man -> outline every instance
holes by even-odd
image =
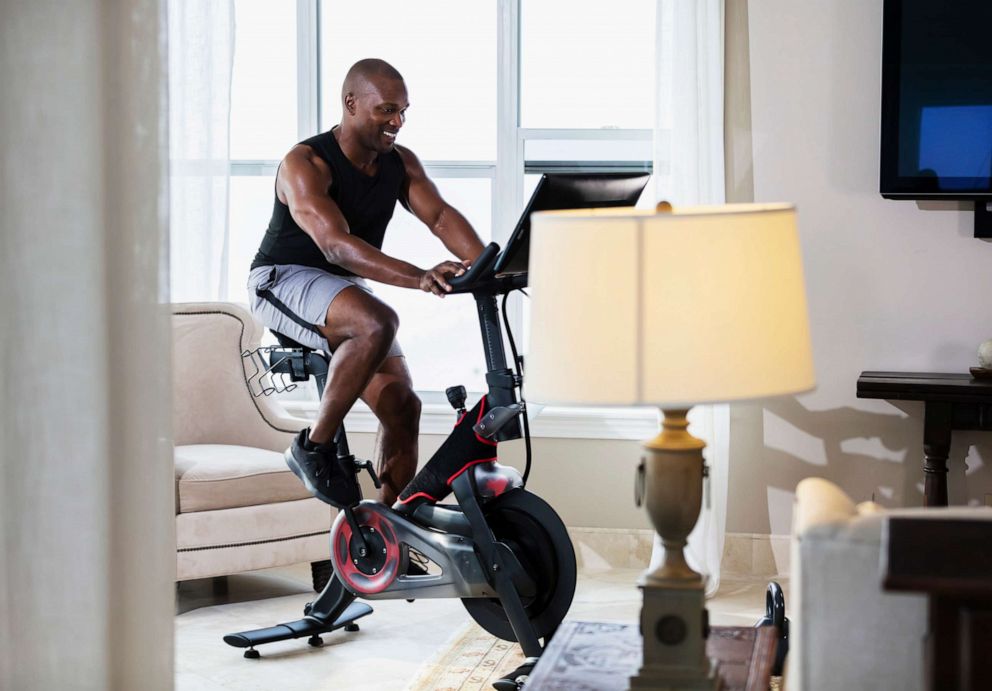
[[[381,59],[364,59],[350,67],[342,88],[343,115],[340,124],[295,146],[281,162],[277,174],[273,215],[253,264],[249,280],[253,314],[268,327],[312,348],[329,349],[334,353],[316,421],[310,429],[301,431],[286,453],[287,463],[315,496],[331,504],[348,504],[358,498],[354,477],[337,466],[333,437],[347,412],[359,397],[369,405],[383,427],[380,500],[391,506],[416,471],[420,404],[396,338],[398,320],[394,311],[371,294],[364,279],[430,292],[442,298],[451,288],[446,279],[463,273],[484,247],[468,220],[444,201],[412,151],[396,144],[409,104],[405,85],[400,73]],[[426,270],[381,252],[384,233],[398,200],[422,222],[459,261],[446,261]]]

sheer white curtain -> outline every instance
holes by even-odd
[[[724,0],[659,0],[656,18],[657,101],[654,146],[655,193],[657,199],[683,205],[723,203],[725,199],[723,114],[724,102],[723,68],[724,62]],[[726,521],[729,438],[729,406],[695,406],[689,417],[693,434],[707,442],[705,454],[710,473],[700,518],[688,541],[687,558],[692,567],[708,576],[707,594],[715,593],[719,585]],[[652,560],[652,569],[660,562],[663,549],[657,537]]]
[[[27,691],[46,689],[172,689],[175,551],[169,345],[170,329],[164,250],[166,232],[165,89],[165,0],[0,1],[0,376],[0,688]]]
[[[227,299],[227,280],[229,172],[229,130],[234,39],[234,0],[212,0],[208,2],[168,2],[169,88],[171,283],[171,297],[174,302]]]

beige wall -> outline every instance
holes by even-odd
[[[857,400],[855,384],[861,370],[891,370],[967,372],[980,342],[992,337],[992,244],[972,238],[973,212],[958,204],[883,200],[878,193],[881,0],[763,0],[748,4],[751,116],[754,200],[797,202],[819,386],[815,393],[766,405],[734,406],[731,415],[731,464],[728,531],[783,534],[789,530],[793,489],[802,477],[819,476],[835,481],[857,500],[874,498],[889,506],[922,504],[922,405]],[[992,489],[992,434],[958,434],[951,452],[950,503],[980,502]],[[728,6],[739,12],[740,0],[728,0]]]

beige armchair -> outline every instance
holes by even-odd
[[[216,576],[304,562],[325,563],[329,556],[329,529],[336,510],[311,497],[283,460],[283,453],[295,432],[307,425],[307,421],[289,416],[271,397],[254,397],[249,391],[241,352],[257,347],[263,331],[243,306],[227,303],[192,303],[172,305],[173,346],[177,581]],[[314,568],[315,586],[327,574],[323,563]]]
[[[892,518],[913,518],[920,521],[958,520],[992,522],[992,510],[981,507],[883,509],[870,501],[856,506],[835,484],[813,477],[798,484],[791,554],[790,648],[786,663],[785,684],[786,691],[847,691],[853,689],[871,689],[875,691],[923,691],[925,687],[925,653],[928,630],[928,608],[926,595],[889,592],[883,588],[883,571],[888,521]]]

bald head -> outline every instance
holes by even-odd
[[[383,60],[375,58],[367,58],[357,62],[350,68],[345,77],[342,88],[342,102],[350,95],[360,96],[368,90],[370,84],[383,79],[403,82],[403,76],[391,65]]]
[[[364,59],[352,65],[345,78],[342,91],[342,116],[339,142],[343,140],[344,146],[353,147],[366,153],[384,153],[392,150],[397,136],[405,121],[405,113],[409,105],[406,87],[400,73],[385,61],[378,59]],[[365,154],[355,153],[360,157]]]

